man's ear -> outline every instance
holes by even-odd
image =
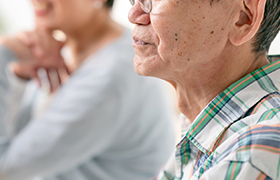
[[[233,45],[238,46],[243,44],[252,39],[257,32],[263,19],[266,1],[267,0],[239,0],[240,4],[239,3],[240,10],[237,15],[238,16],[235,21],[233,25],[233,27],[229,35],[229,39]]]

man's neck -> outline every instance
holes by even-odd
[[[205,74],[198,73],[191,77],[183,79],[170,81],[175,88],[177,93],[178,103],[179,110],[192,122],[193,122],[200,112],[218,95],[226,89],[226,88],[246,75],[252,72],[269,63],[266,54],[257,57],[253,54],[244,54],[242,50],[240,50],[228,56],[228,50],[226,55],[222,55],[216,60],[216,64],[212,65],[210,60],[208,64],[199,65],[193,69],[201,69],[199,70]],[[188,77],[188,74],[184,74],[181,76],[176,77]],[[185,84],[189,85],[186,88]]]

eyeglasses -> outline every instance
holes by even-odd
[[[149,13],[151,12],[152,8],[152,0],[138,0],[143,11],[148,14]],[[136,0],[130,0],[130,2],[132,5],[133,7],[134,5]]]

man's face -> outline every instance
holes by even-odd
[[[201,68],[212,68],[207,66],[210,61],[214,61],[216,57],[220,55],[225,46],[228,41],[227,37],[229,30],[229,25],[231,21],[230,16],[233,8],[228,0],[215,3],[211,5],[208,0],[152,0],[152,12],[146,15],[141,9],[137,0],[136,3],[131,10],[129,16],[129,20],[136,25],[133,34],[134,41],[133,45],[136,53],[134,61],[135,69],[138,74],[159,77],[165,79],[171,79],[175,74],[182,73],[192,75],[199,72]]]

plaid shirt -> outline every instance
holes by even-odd
[[[255,179],[259,180],[270,179],[280,179],[280,95],[279,91],[280,83],[280,59],[251,73],[234,83],[212,101],[207,106],[198,116],[192,124],[188,128],[183,138],[178,144],[176,148],[174,164],[176,169],[169,167],[164,173],[162,180],[197,179],[208,179],[212,180],[227,179],[225,180],[238,179],[248,180]]]

